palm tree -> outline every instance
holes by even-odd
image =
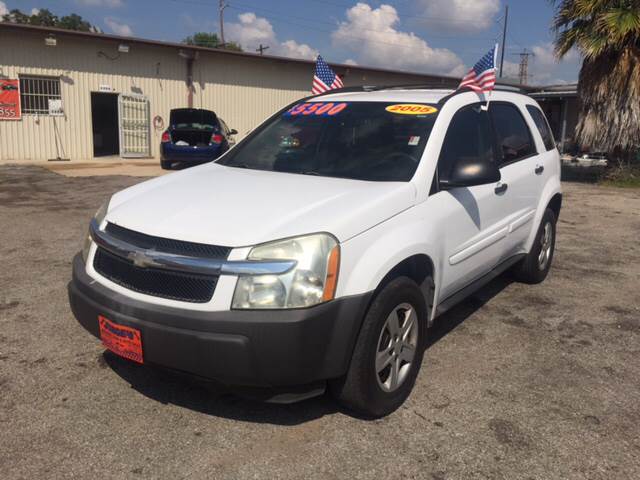
[[[640,0],[551,0],[556,8],[552,29],[556,32],[555,46],[557,55],[560,59],[575,47],[583,55],[583,64],[579,76],[578,91],[580,114],[576,134],[580,143],[594,150],[606,152],[620,161],[631,162],[640,148]]]

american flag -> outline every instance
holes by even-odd
[[[341,88],[344,86],[342,81],[322,58],[319,54],[316,63],[316,67],[312,87],[312,94],[316,95],[331,90]]]
[[[477,92],[487,92],[493,90],[496,80],[496,57],[498,46],[497,44],[496,46],[480,59],[462,80],[458,88],[459,89],[467,87]]]

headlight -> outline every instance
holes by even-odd
[[[103,221],[107,214],[110,201],[110,199],[101,205],[96,213],[93,218],[100,225]],[[82,251],[82,257],[85,263],[87,261],[92,241],[90,234],[87,232],[84,239]]]
[[[290,271],[281,275],[269,275],[239,276],[232,303],[233,309],[268,309],[308,307],[333,299],[335,294],[339,265],[339,245],[335,238],[328,234],[313,234],[264,244],[253,248],[248,255],[248,260],[295,260],[298,264]]]

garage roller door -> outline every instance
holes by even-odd
[[[132,94],[119,94],[118,102],[120,125],[120,156],[124,158],[150,157],[150,135],[149,102],[145,96]]]

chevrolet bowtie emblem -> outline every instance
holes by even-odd
[[[132,252],[128,254],[127,258],[132,261],[134,265],[140,268],[145,268],[159,266],[157,262],[143,252]]]

